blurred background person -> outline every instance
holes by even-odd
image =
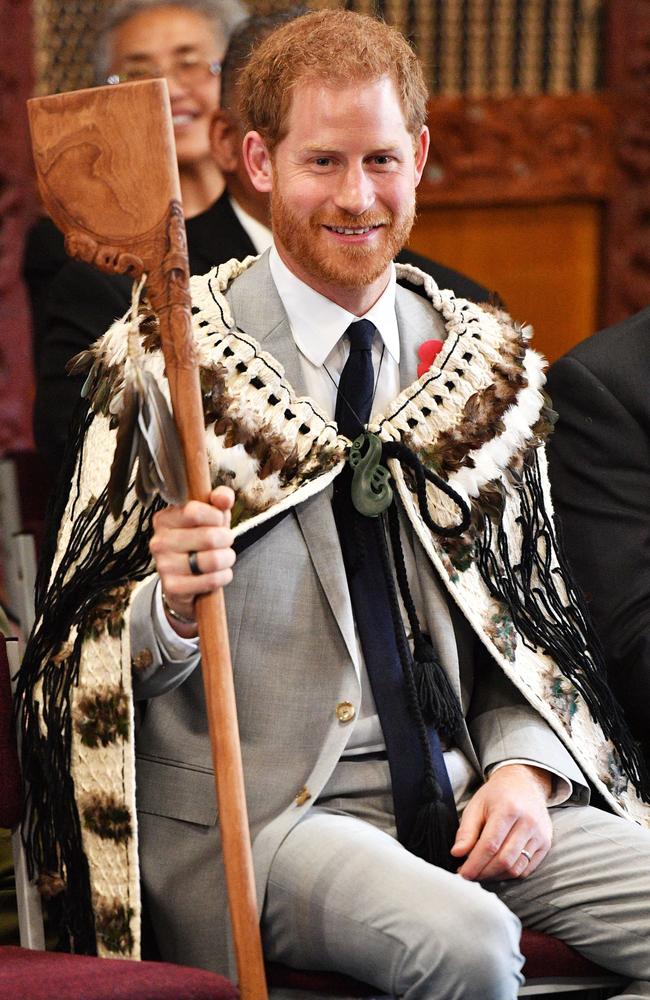
[[[650,340],[650,307],[632,317],[587,339],[550,367],[547,386],[559,418],[549,444],[550,475],[555,508],[563,527],[565,547],[575,576],[585,593],[596,629],[604,646],[609,682],[626,713],[627,721],[650,763],[650,361],[648,347]]]
[[[96,51],[95,75],[100,83],[164,77],[169,87],[183,206],[186,218],[191,273],[204,273],[216,261],[248,253],[250,248],[222,230],[219,205],[225,181],[210,151],[210,126],[220,98],[221,63],[231,31],[246,17],[246,10],[238,0],[122,0],[108,9]],[[80,380],[69,380],[65,369],[69,360],[95,340],[129,307],[132,281],[124,276],[103,274],[86,264],[66,258],[62,235],[47,218],[31,229],[24,265],[32,304],[36,389],[33,434],[47,470],[53,475],[60,465],[80,387]]]

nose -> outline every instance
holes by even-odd
[[[371,208],[375,200],[374,186],[372,180],[365,171],[363,162],[348,164],[342,175],[338,189],[335,196],[335,201],[338,208],[352,215],[359,215]]]
[[[164,75],[168,85],[170,100],[174,100],[174,98],[184,97],[187,93],[189,88],[180,81],[173,69],[168,69]]]

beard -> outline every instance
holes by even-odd
[[[272,228],[274,236],[309,275],[323,282],[345,288],[360,288],[371,284],[380,277],[408,240],[415,218],[415,198],[404,213],[398,217],[386,209],[381,212],[371,211],[354,216],[343,213],[318,212],[306,219],[291,209],[280,193],[276,178],[273,188],[271,203]],[[323,232],[323,226],[349,228],[380,227],[370,245],[352,244],[337,244]]]

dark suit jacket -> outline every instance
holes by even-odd
[[[65,447],[70,421],[78,400],[83,378],[67,376],[66,366],[70,359],[87,348],[104,333],[115,319],[123,315],[130,303],[132,280],[124,276],[105,274],[85,263],[65,258],[62,235],[52,236],[53,223],[45,221],[38,225],[52,262],[48,288],[43,288],[47,278],[45,256],[37,237],[29,240],[25,271],[31,275],[30,287],[37,297],[33,302],[34,311],[44,308],[44,325],[35,324],[35,341],[36,396],[34,412],[34,434],[38,450],[53,472],[59,466]],[[225,193],[207,211],[186,221],[190,270],[192,274],[204,274],[216,263],[235,257],[244,258],[257,252],[235,214]]]
[[[552,366],[548,381],[549,392],[560,417],[549,447],[551,481],[556,509],[563,525],[565,544],[576,578],[585,591],[597,629],[604,645],[611,684],[622,704],[635,735],[643,742],[646,755],[650,760],[650,307],[637,315],[586,340]]]
[[[67,376],[66,367],[71,358],[91,345],[129,307],[132,281],[126,277],[103,274],[89,265],[66,258],[61,235],[49,220],[41,220],[28,240],[25,273],[32,300],[36,381],[36,395],[34,411],[34,436],[38,450],[53,475],[61,464],[71,419],[78,401],[83,378]],[[207,211],[186,221],[191,274],[204,274],[217,263],[233,258],[242,259],[257,252],[234,212],[225,192]],[[430,273],[441,287],[452,288],[457,295],[479,301],[487,300],[489,292],[461,274],[404,249],[396,260],[413,264]]]

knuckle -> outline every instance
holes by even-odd
[[[504,865],[510,872],[521,865],[521,861],[526,860],[521,857],[520,853],[513,850],[510,850],[502,852],[501,858]]]
[[[203,509],[205,505],[196,500],[191,500],[183,507],[183,512],[186,520],[193,525],[197,525],[203,523]]]
[[[219,527],[213,527],[208,530],[206,535],[207,543],[207,548],[215,550],[218,550],[224,547],[223,537],[223,529]]]
[[[222,564],[221,568],[226,569],[230,569],[234,564],[236,560],[236,554],[232,548],[227,548],[222,550],[221,555],[221,562]]]
[[[211,590],[216,590],[221,588],[232,580],[232,570],[228,569],[220,569],[220,570],[213,572],[208,575],[207,581]]]

